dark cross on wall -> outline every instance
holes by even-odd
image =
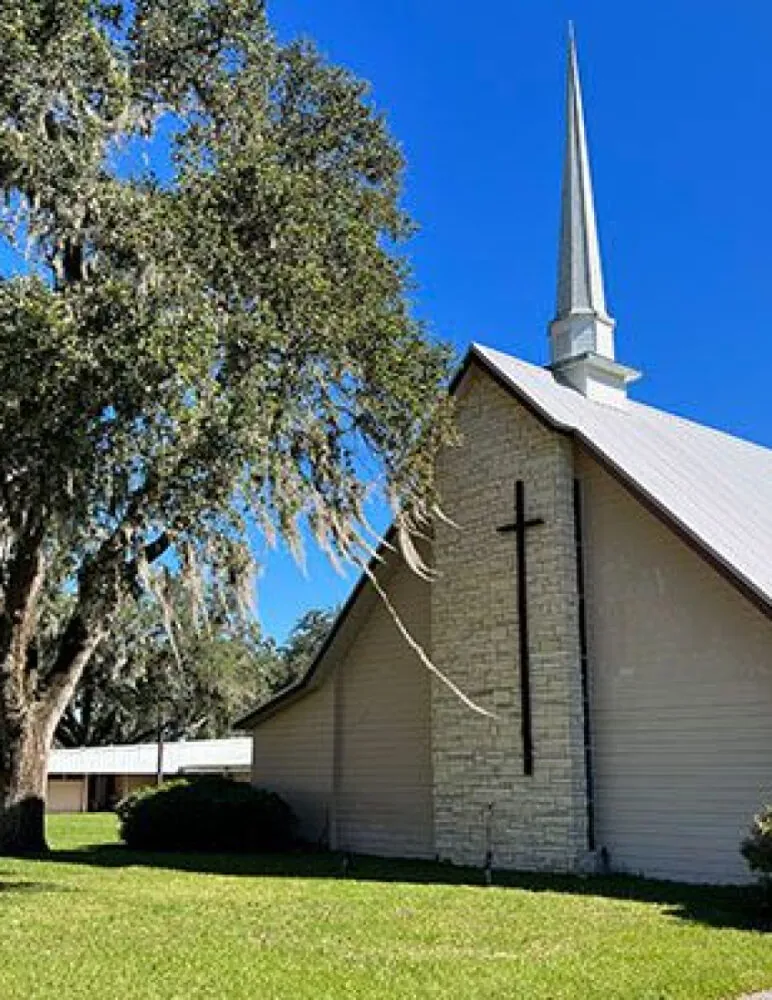
[[[533,775],[533,740],[530,683],[530,659],[528,625],[526,532],[530,528],[543,525],[544,521],[540,518],[525,519],[525,496],[524,481],[518,480],[515,485],[515,522],[497,528],[498,533],[514,533],[516,537],[517,606],[518,610],[521,713],[521,722],[523,753],[523,768],[526,775]]]

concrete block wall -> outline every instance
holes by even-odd
[[[437,524],[433,554],[440,577],[432,587],[431,625],[434,662],[471,697],[496,715],[491,719],[475,714],[442,685],[434,682],[432,693],[432,745],[434,776],[435,846],[439,857],[458,863],[482,865],[490,844],[494,866],[536,870],[573,870],[586,864],[587,824],[573,506],[573,442],[547,428],[486,375],[472,367],[458,398],[458,420],[464,444],[443,454],[439,471],[444,510],[459,528]],[[545,524],[528,530],[528,591],[534,757],[534,775],[524,776],[520,711],[515,535],[498,533],[496,527],[513,522],[515,480],[524,479],[527,517],[543,517]]]

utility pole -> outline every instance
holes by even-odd
[[[159,786],[163,784],[164,776],[164,729],[162,707],[159,699],[157,706],[157,753],[156,784]]]

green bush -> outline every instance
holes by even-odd
[[[295,819],[290,807],[277,795],[225,777],[210,776],[172,781],[160,786],[141,789],[121,801],[116,808],[120,821],[120,836],[130,848],[145,850],[173,850],[257,852],[268,850],[284,850],[292,845]]]
[[[752,871],[758,873],[764,882],[772,888],[772,806],[766,806],[754,819],[750,834],[742,843],[741,851]]]

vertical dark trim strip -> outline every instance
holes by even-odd
[[[582,519],[582,497],[580,480],[574,479],[574,515],[578,609],[581,670],[581,683],[583,714],[583,729],[586,788],[587,829],[588,850],[594,851],[596,846],[594,795],[594,784],[590,704],[588,647],[585,584],[584,549]]]
[[[521,715],[524,775],[533,775],[533,743],[531,703],[527,587],[526,534],[524,484],[523,480],[517,480],[515,490],[517,554],[517,596],[519,639]]]

